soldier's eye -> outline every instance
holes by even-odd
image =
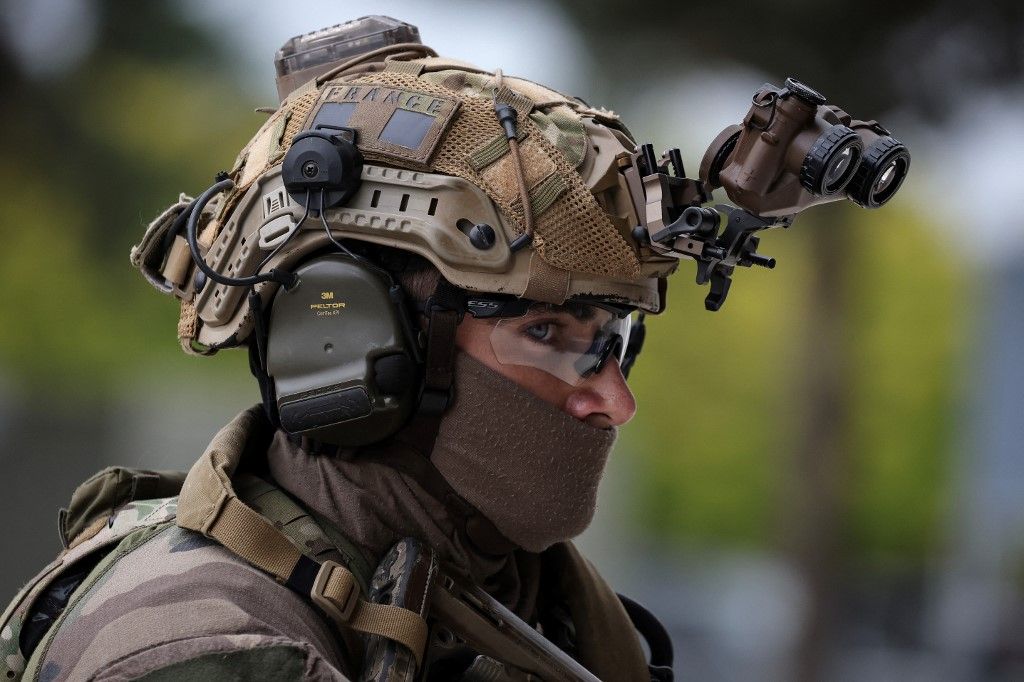
[[[527,326],[523,331],[527,335],[534,340],[540,342],[549,342],[553,336],[554,332],[554,325],[548,321]]]

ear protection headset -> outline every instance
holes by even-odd
[[[260,296],[250,289],[248,301],[254,321],[254,342],[250,344],[250,367],[259,382],[265,408],[275,422],[291,434],[304,435],[323,443],[352,447],[379,441],[396,432],[407,420],[421,396],[421,351],[403,291],[388,272],[350,250],[332,237],[323,210],[346,202],[359,187],[363,159],[355,144],[355,132],[348,129],[318,129],[297,135],[283,161],[282,174],[287,192],[307,210],[293,236],[310,213],[317,213],[329,238],[341,253],[322,254],[304,263],[293,273],[276,273],[275,280],[283,283],[270,306],[269,321]],[[269,274],[233,279],[217,273],[216,281],[246,287],[271,278]],[[190,224],[196,221],[210,190],[197,201]],[[212,269],[200,258],[194,258],[204,272]],[[232,183],[221,179],[222,189]]]
[[[281,425],[289,433],[307,435],[317,441],[346,446],[357,446],[379,441],[398,430],[406,422],[418,398],[419,350],[412,333],[401,290],[386,273],[365,262],[339,253],[313,259],[297,269],[298,285],[278,292],[271,307],[264,368],[270,395],[264,395],[265,404],[271,399]]]

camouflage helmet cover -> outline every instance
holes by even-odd
[[[355,71],[314,79],[292,92],[241,151],[230,173],[236,187],[208,209],[200,239],[212,268],[234,277],[252,275],[260,266],[286,268],[330,244],[326,232],[307,223],[267,264],[263,259],[301,223],[304,208],[288,197],[281,175],[281,163],[296,135],[327,123],[352,128],[364,160],[360,189],[343,205],[323,212],[334,236],[407,250],[428,259],[448,281],[469,291],[508,294],[557,304],[572,298],[600,299],[659,313],[664,307],[663,278],[674,272],[679,260],[652,253],[631,236],[643,210],[641,192],[621,173],[637,146],[616,115],[527,80],[490,73],[451,59],[427,57],[416,59],[387,59]],[[170,288],[183,302],[181,335],[208,347],[235,345],[245,339],[251,326],[242,288],[210,283],[197,292],[191,277],[179,276]],[[534,239],[531,246],[514,252],[508,245],[524,231],[525,217],[509,143],[495,115],[495,102],[511,105],[518,114],[518,141],[533,218]],[[474,225],[489,225],[496,235],[490,244],[469,238]],[[267,300],[277,284],[264,282],[255,288]],[[144,254],[133,252],[133,261],[144,260]]]

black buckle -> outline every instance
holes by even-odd
[[[421,311],[429,318],[436,311],[455,311],[458,315],[458,321],[461,322],[467,309],[466,304],[468,295],[466,291],[450,283],[442,277],[434,291],[423,305]]]

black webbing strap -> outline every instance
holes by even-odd
[[[423,391],[418,409],[422,415],[438,416],[446,410],[453,398],[455,339],[456,330],[462,315],[456,311],[435,309],[430,314],[428,325]]]
[[[287,579],[284,585],[304,598],[308,600],[317,576],[320,570],[322,565],[316,561],[303,554],[299,558]]]
[[[425,304],[424,312],[428,319],[427,344],[424,373],[424,384],[419,410],[421,416],[439,416],[449,405],[453,397],[452,387],[454,382],[455,342],[457,328],[464,315],[466,303],[466,292],[441,278],[434,292]]]
[[[264,414],[275,428],[280,428],[280,421],[275,402],[272,381],[266,370],[266,348],[268,333],[266,314],[263,308],[262,298],[256,292],[254,288],[250,288],[247,297],[247,302],[253,322],[252,337],[248,345],[249,365],[251,374],[256,378],[260,391]]]

